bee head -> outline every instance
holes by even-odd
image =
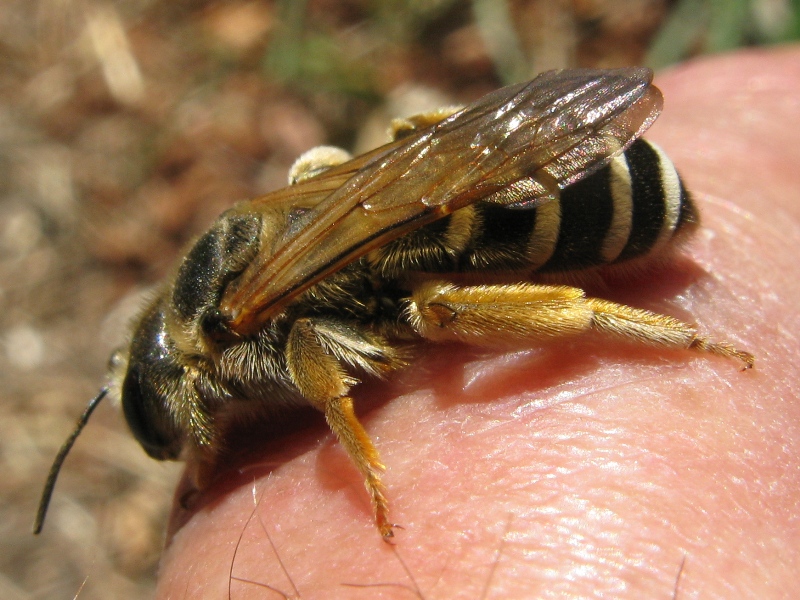
[[[183,385],[184,370],[166,329],[165,318],[160,302],[155,302],[142,316],[134,330],[128,352],[116,352],[111,361],[112,379],[116,380],[125,418],[131,431],[148,455],[159,460],[174,460],[179,458],[184,439],[179,422],[180,395]]]
[[[63,462],[95,409],[107,395],[118,395],[121,399],[126,420],[135,437],[150,456],[160,460],[178,459],[181,452],[184,438],[177,414],[181,404],[178,392],[182,389],[183,371],[178,360],[179,355],[172,345],[166,331],[164,313],[161,309],[161,302],[157,300],[144,313],[134,330],[130,347],[126,350],[115,352],[111,358],[109,368],[111,382],[100,391],[89,403],[54,460],[50,470],[43,490],[33,528],[34,535],[41,532],[55,485]]]
[[[156,386],[152,385],[147,365],[134,364],[130,366],[121,387],[121,400],[126,421],[134,436],[149,456],[158,460],[174,460],[178,458],[182,447],[182,437],[177,434],[168,409],[170,398],[169,394],[162,393]]]

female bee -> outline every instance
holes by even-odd
[[[501,89],[460,110],[444,110],[395,122],[393,142],[354,159],[339,151],[317,150],[300,158],[292,170],[289,187],[237,205],[224,213],[191,247],[135,323],[129,345],[115,356],[109,384],[90,404],[51,469],[34,529],[39,532],[60,465],[94,407],[108,392],[120,396],[128,425],[147,453],[157,459],[186,459],[192,467],[197,488],[208,485],[239,424],[275,421],[282,410],[305,403],[318,408],[364,478],[382,536],[393,536],[378,453],[355,415],[349,390],[364,377],[383,375],[408,365],[405,347],[415,341],[453,341],[493,348],[524,347],[592,330],[641,344],[706,352],[739,359],[751,368],[753,355],[699,336],[695,328],[673,318],[587,296],[576,287],[529,283],[531,273],[582,270],[653,258],[690,232],[697,223],[697,213],[671,163],[658,148],[638,138],[656,118],[662,101],[648,68],[550,71],[529,82]],[[482,285],[458,285],[460,275],[472,273],[481,277]],[[500,285],[512,273],[519,283]]]

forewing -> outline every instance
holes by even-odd
[[[547,72],[530,82],[500,89],[433,126],[360,157],[307,182],[334,190],[295,220],[273,248],[263,249],[242,275],[228,287],[220,306],[235,331],[250,333],[284,304],[330,273],[392,239],[476,201],[512,198],[515,204],[530,204],[557,196],[559,190],[599,168],[624,149],[652,123],[661,108],[661,93],[649,84],[653,73],[647,68],[606,71],[580,70]],[[524,199],[498,192],[522,180],[526,182]]]

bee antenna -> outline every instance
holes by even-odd
[[[62,465],[67,455],[71,449],[82,430],[87,423],[92,413],[103,398],[107,395],[109,388],[104,386],[95,398],[91,400],[77,422],[74,430],[64,443],[58,453],[50,469],[39,504],[33,528],[33,532],[36,536],[41,532],[54,488],[57,479]]]

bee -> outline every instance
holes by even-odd
[[[671,317],[588,296],[578,287],[531,282],[534,273],[567,273],[646,261],[662,255],[697,227],[698,213],[671,162],[658,147],[639,138],[660,113],[662,97],[646,67],[614,70],[566,70],[543,73],[532,81],[497,90],[463,109],[445,109],[393,122],[392,142],[355,158],[341,150],[322,147],[300,157],[291,170],[289,187],[234,205],[197,239],[135,321],[128,346],[114,355],[108,383],[89,405],[52,465],[36,519],[35,532],[40,531],[61,463],[95,407],[108,394],[119,397],[130,430],[151,458],[188,461],[196,489],[207,487],[234,442],[232,431],[246,423],[273,423],[285,409],[308,404],[319,409],[365,481],[381,536],[394,535],[379,454],[355,413],[350,390],[366,377],[382,377],[409,364],[407,348],[417,342],[457,342],[485,348],[522,348],[591,331],[622,340],[669,349],[686,349],[738,359],[746,369],[753,366],[754,355],[699,335],[696,327]],[[458,283],[468,274],[481,279],[479,284]]]

